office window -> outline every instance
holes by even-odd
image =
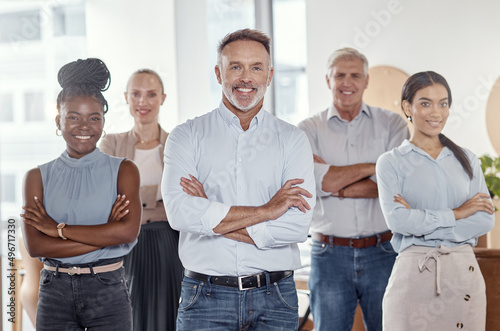
[[[305,0],[273,0],[273,21],[274,65],[275,111],[276,116],[293,124],[297,123],[301,120],[308,116],[309,111],[308,102],[308,88],[306,72],[307,51],[306,34],[306,15],[305,17],[306,5]]]
[[[27,92],[24,94],[25,108],[25,117],[26,121],[41,121],[45,120],[44,105],[45,105],[43,92],[39,91],[37,92]]]
[[[209,54],[210,58],[209,64],[209,77],[214,77],[210,82],[211,97],[212,99],[210,104],[218,105],[221,97],[221,88],[217,81],[214,76],[214,65],[217,60],[217,47],[220,40],[227,34],[236,30],[246,28],[255,28],[255,0],[207,0],[207,34],[208,38],[207,42],[210,50]]]
[[[4,13],[0,14],[0,43],[35,41],[41,39],[41,25],[40,12],[37,10],[31,10],[25,11]]]
[[[2,175],[1,178],[1,193],[0,191],[1,202],[4,202],[11,203],[15,202],[16,195],[15,176],[14,174],[10,174],[6,175]]]
[[[0,122],[12,122],[13,120],[13,98],[12,94],[0,94]]]
[[[85,31],[86,27],[85,22],[85,10],[84,3],[79,3],[75,4],[70,4],[62,6],[54,7],[52,12],[53,16],[53,23],[54,35],[55,37],[64,36],[85,36]]]

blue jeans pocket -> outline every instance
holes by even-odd
[[[316,240],[312,240],[311,247],[311,255],[321,255],[325,253],[328,249],[329,246],[326,244]]]
[[[382,252],[389,254],[394,254],[395,256],[396,252],[393,249],[392,245],[391,245],[390,241],[385,241],[387,242],[380,243],[378,246]]]
[[[294,311],[298,311],[298,298],[294,283],[287,282],[282,281],[275,284],[276,292],[280,300],[284,305],[287,308]]]
[[[187,310],[193,306],[196,302],[201,293],[203,282],[193,281],[185,277],[182,283],[181,295],[179,305],[179,310]]]

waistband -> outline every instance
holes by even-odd
[[[271,284],[293,275],[294,272],[290,270],[284,271],[265,272],[253,275],[236,277],[237,276],[210,276],[185,269],[184,274],[185,276],[196,280],[222,286],[238,288],[240,290],[247,290],[261,287],[267,285],[267,279],[268,277]]]
[[[365,237],[359,238],[343,238],[321,234],[322,233],[313,233],[312,236],[313,239],[324,243],[329,245],[346,246],[353,248],[364,248],[376,246],[381,243],[391,240],[392,236],[391,230],[386,232],[377,234],[372,236]]]
[[[73,266],[66,268],[58,266],[60,265],[55,266],[51,266],[44,263],[44,269],[58,273],[66,273],[69,275],[93,274],[103,273],[117,270],[123,266],[123,260],[120,261],[110,264],[98,266],[91,266],[87,267]]]
[[[455,254],[474,254],[472,247],[468,244],[455,247],[449,247],[443,246],[435,247],[415,246],[411,246],[398,254],[403,257],[406,256],[420,256],[418,263],[418,267],[420,272],[424,272],[425,270],[432,271],[429,265],[429,260],[433,259],[435,261],[436,289],[436,294],[439,295],[441,294],[441,262],[440,258],[444,255]]]

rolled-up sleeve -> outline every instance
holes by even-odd
[[[313,154],[319,156],[318,148],[316,143],[318,138],[317,135],[318,130],[314,121],[315,120],[310,118],[301,122],[296,126],[303,131],[307,137]],[[319,163],[314,162],[314,177],[317,197],[321,197],[330,196],[332,192],[327,192],[322,190],[322,185],[324,178],[331,165]]]
[[[189,174],[198,178],[198,174],[195,159],[195,141],[191,133],[190,123],[186,122],[173,130],[169,135],[166,144],[164,154],[164,168],[162,182],[162,195],[169,223],[173,229],[180,231],[195,233],[202,235],[215,235],[213,230],[229,212],[230,206],[216,201],[211,201],[204,198],[196,197],[191,196],[184,192],[180,183],[181,177],[189,178]]]
[[[293,138],[285,144],[286,148],[286,160],[284,166],[282,185],[288,180],[295,179],[304,179],[304,183],[298,185],[312,194],[311,198],[304,197],[311,208],[304,213],[296,207],[291,208],[276,220],[266,221],[246,228],[248,232],[258,248],[263,249],[287,245],[291,243],[304,242],[307,238],[310,225],[316,200],[313,158],[310,144],[305,134],[298,129]]]

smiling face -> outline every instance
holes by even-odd
[[[241,112],[257,113],[262,106],[265,93],[267,88],[271,82],[273,70],[270,66],[270,57],[265,48],[261,43],[255,41],[245,40],[240,40],[229,43],[222,51],[220,63],[215,68],[217,79],[223,90],[223,102],[227,108],[237,115]]]
[[[136,124],[142,124],[157,123],[159,114],[160,107],[163,103],[166,97],[162,90],[161,84],[157,77],[148,73],[135,73],[130,79],[125,94],[125,98],[129,106],[130,113],[134,118]]]
[[[363,94],[368,85],[368,76],[365,76],[363,60],[357,58],[351,59],[340,59],[334,64],[326,78],[328,86],[332,93],[334,106],[341,112],[348,112],[355,116],[361,107]]]
[[[407,115],[411,117],[414,127],[414,131],[412,139],[419,138],[435,138],[441,133],[446,123],[449,113],[449,97],[447,89],[442,84],[433,84],[417,91],[414,96],[413,100],[411,104],[406,100],[403,101],[403,107]]]
[[[96,149],[96,145],[101,136],[104,124],[104,115],[103,106],[96,100],[92,97],[82,96],[77,96],[63,102],[60,108],[59,113],[56,117],[56,125],[61,131],[67,146],[66,149],[70,157],[78,159],[92,152]]]

